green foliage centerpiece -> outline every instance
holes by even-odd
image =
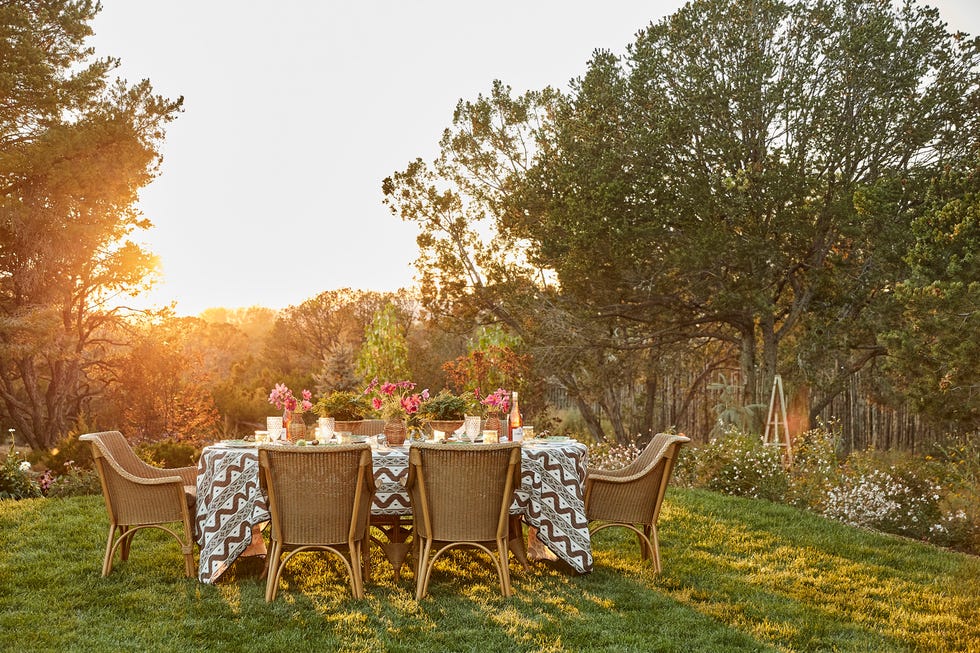
[[[338,422],[346,422],[362,420],[368,417],[372,409],[370,402],[362,392],[336,390],[321,397],[313,407],[320,417],[332,417]]]
[[[470,395],[455,395],[446,388],[423,403],[419,414],[424,418],[431,429],[441,431],[450,434],[454,432],[462,426],[466,414],[473,402]]]

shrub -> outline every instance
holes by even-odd
[[[101,485],[98,473],[94,470],[76,466],[72,461],[68,461],[65,465],[63,474],[54,476],[46,492],[46,496],[54,498],[62,498],[75,496],[101,494]]]
[[[31,456],[33,460],[56,473],[60,470],[66,469],[69,463],[75,467],[91,470],[95,468],[92,455],[91,444],[79,440],[79,436],[87,432],[75,429],[62,439],[49,451],[42,451],[32,452]]]
[[[793,465],[791,469],[787,496],[788,502],[798,507],[810,509],[819,512],[823,510],[828,493],[839,484],[840,474],[840,462],[836,452],[840,440],[839,433],[824,425],[801,434],[794,442]]]
[[[10,448],[0,467],[0,499],[21,499],[42,496],[40,485],[34,480],[29,461],[22,459],[11,444]]]
[[[634,461],[641,451],[634,443],[621,444],[617,443],[604,442],[590,446],[588,465],[590,469],[619,469]]]
[[[788,477],[782,465],[782,454],[780,448],[765,446],[760,436],[745,434],[730,428],[723,434],[698,449],[693,472],[694,484],[727,494],[778,501],[785,500],[788,486]],[[691,472],[682,468],[682,476]]]
[[[843,468],[840,483],[828,492],[822,512],[827,516],[848,524],[921,539],[927,539],[933,527],[941,522],[940,502],[942,487],[914,469],[915,461],[902,467],[895,465],[880,469],[873,454],[857,452],[851,455]]]
[[[980,438],[975,434],[951,446],[936,446],[936,455],[942,475],[939,480],[947,491],[941,504],[942,516],[940,523],[936,524],[930,533],[930,541],[943,546],[947,546],[974,553],[980,553]]]
[[[172,468],[191,466],[195,465],[200,451],[189,443],[167,439],[158,441],[143,443],[137,449],[137,454],[144,460],[151,464],[159,467]]]

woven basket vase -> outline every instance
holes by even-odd
[[[384,434],[389,446],[400,446],[404,444],[407,434],[407,428],[404,422],[400,420],[389,420],[385,423],[384,430]]]

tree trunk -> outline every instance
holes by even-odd
[[[640,434],[652,434],[654,430],[654,424],[658,386],[658,378],[651,369],[645,382],[645,389],[644,408],[639,428]]]
[[[748,404],[756,403],[756,343],[754,323],[750,322],[743,327],[741,333],[740,368],[743,380],[743,403]]]
[[[604,442],[607,438],[601,426],[601,422],[598,415],[593,411],[589,402],[584,399],[580,390],[572,375],[560,378],[575,403],[591,434],[599,442]]]
[[[601,405],[610,421],[613,429],[615,439],[617,443],[624,444],[629,441],[628,436],[623,424],[622,415],[622,408],[617,388],[613,387],[608,387],[603,389],[603,397]]]

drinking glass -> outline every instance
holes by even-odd
[[[282,434],[283,428],[283,420],[282,416],[277,416],[273,417],[266,417],[268,437],[270,442],[275,442],[279,440]]]
[[[475,442],[480,433],[481,427],[481,418],[478,416],[464,416],[464,429],[462,437],[464,441]]]
[[[319,433],[320,440],[324,442],[332,440],[335,432],[335,418],[331,417],[322,417],[318,419]]]

